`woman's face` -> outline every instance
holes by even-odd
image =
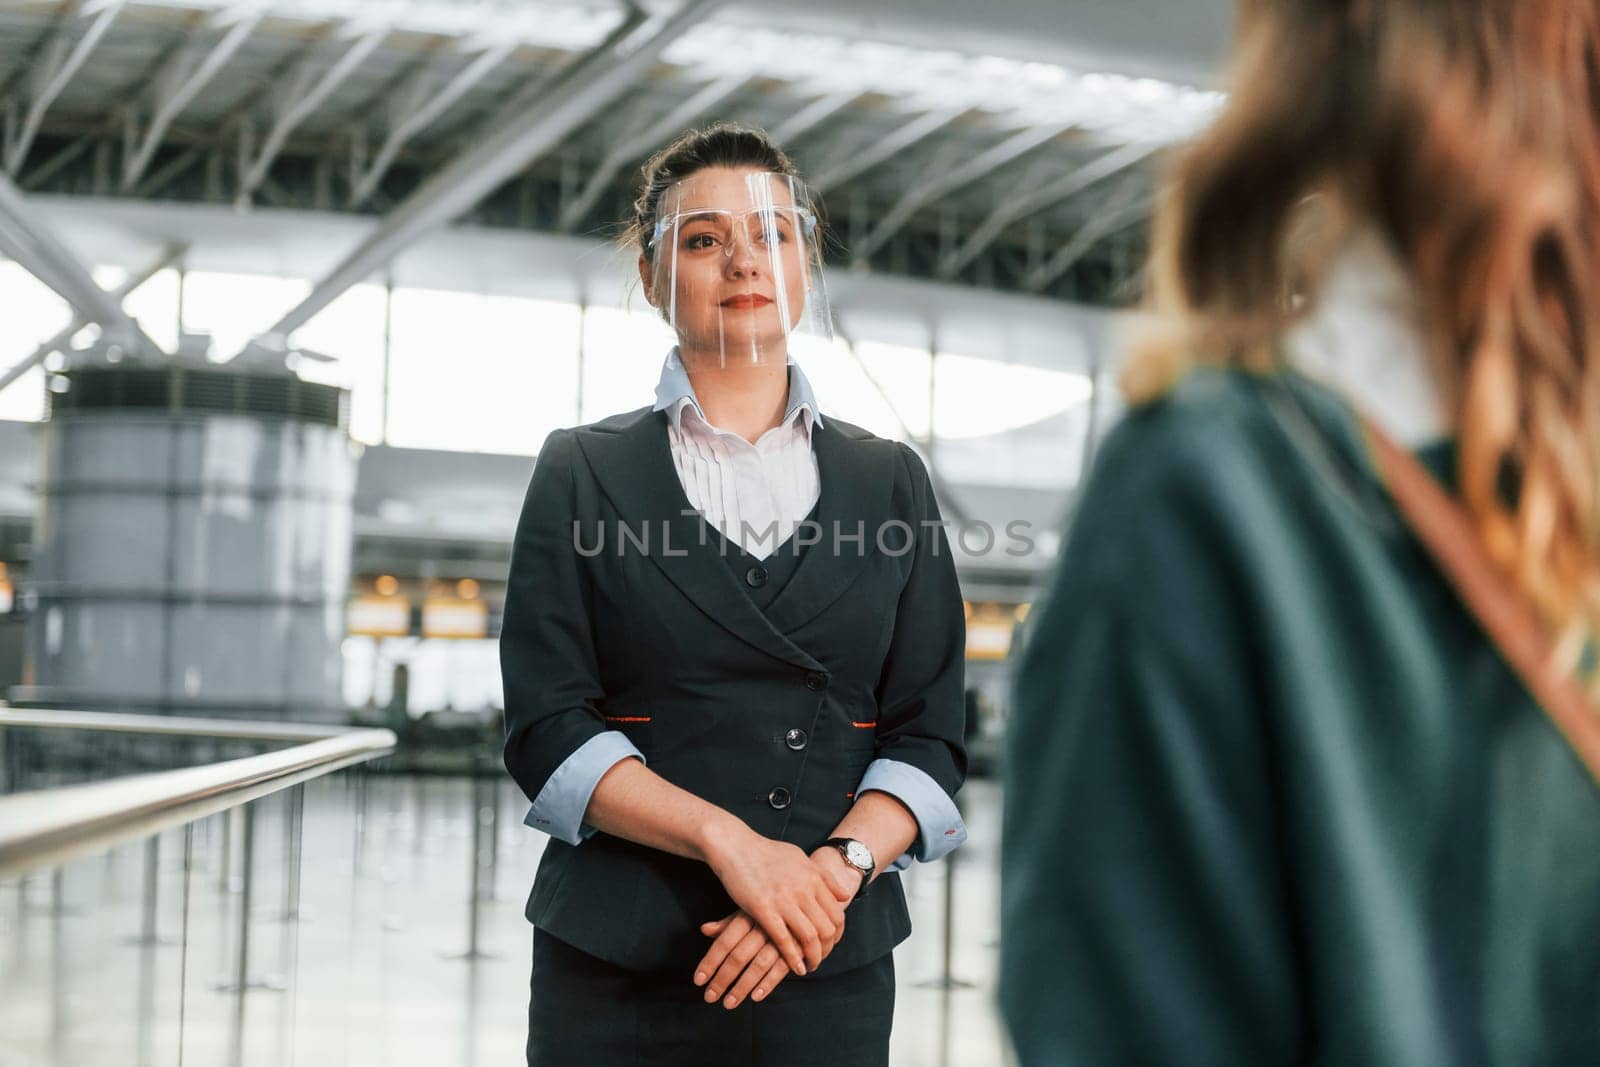
[[[787,356],[787,337],[803,313],[809,280],[809,227],[796,204],[789,180],[752,168],[711,167],[692,174],[664,194],[658,214],[663,223],[649,256],[641,257],[640,268],[649,301],[664,313],[677,332],[682,350],[701,356],[716,353],[726,362],[783,361]]]

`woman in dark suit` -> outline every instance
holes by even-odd
[[[964,620],[955,571],[925,468],[909,449],[822,414],[789,348],[796,329],[826,322],[815,214],[788,158],[760,132],[721,125],[684,135],[647,164],[631,230],[647,297],[673,325],[679,344],[666,358],[655,405],[550,435],[538,457],[514,543],[501,642],[506,708],[505,764],[533,803],[526,822],[551,835],[525,912],[535,928],[527,1057],[531,1064],[886,1064],[894,989],[891,949],[910,933],[898,868],[945,854],[966,836],[952,798],[962,781]]]

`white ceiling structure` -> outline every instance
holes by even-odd
[[[967,0],[878,0],[867,5],[846,0],[811,0],[803,5],[781,0],[752,0],[725,17],[797,28],[824,25],[837,34],[880,40],[891,40],[931,50],[947,50],[1051,63],[1082,72],[1102,71],[1208,88],[1216,87],[1232,25],[1233,0],[1006,0],[978,3]]]
[[[312,295],[314,305],[384,265],[423,233],[452,221],[584,235],[612,232],[626,208],[640,161],[683,127],[720,117],[759,123],[792,150],[828,206],[836,260],[874,271],[1098,303],[1125,301],[1139,254],[1155,158],[1214,114],[1216,57],[1229,29],[1225,0],[1087,2],[922,0],[872,3],[691,0],[648,5],[523,0],[8,0],[0,5],[0,167],[23,192],[319,210],[383,217],[385,225]]]

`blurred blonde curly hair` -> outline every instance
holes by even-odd
[[[1376,226],[1412,277],[1424,311],[1434,365],[1455,417],[1461,497],[1492,557],[1534,605],[1556,637],[1562,666],[1572,669],[1600,632],[1600,4],[1593,0],[1244,0],[1229,103],[1222,116],[1174,165],[1158,212],[1151,272],[1153,323],[1123,377],[1134,400],[1161,390],[1197,360],[1266,368],[1285,330],[1312,307],[1326,263],[1350,219]]]

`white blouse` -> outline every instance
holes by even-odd
[[[668,433],[673,463],[688,500],[723,535],[757,558],[765,559],[781,546],[816,504],[820,493],[819,473],[811,443],[812,427],[822,423],[811,388],[799,366],[789,365],[789,396],[784,418],[752,444],[739,435],[713,426],[704,416],[675,348],[668,356],[656,392],[655,410],[667,411],[670,421]]]

